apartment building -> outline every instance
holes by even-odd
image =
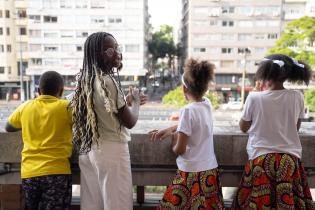
[[[122,48],[123,54],[123,65],[124,67],[120,73],[124,84],[137,84],[146,73],[147,53],[147,42],[149,26],[148,4],[146,0],[29,0],[25,1],[21,0],[7,1],[1,1],[3,10],[0,25],[5,27],[0,28],[0,48],[4,53],[0,54],[6,59],[4,63],[0,62],[0,81],[4,81],[6,85],[11,73],[12,75],[12,81],[19,83],[18,71],[20,58],[22,57],[24,67],[26,67],[26,73],[30,78],[30,89],[29,87],[30,97],[33,97],[39,80],[40,75],[46,71],[53,70],[58,72],[64,76],[65,80],[66,90],[73,90],[75,85],[75,76],[82,67],[83,57],[84,43],[87,37],[94,32],[105,31],[113,34]],[[15,18],[5,18],[8,9],[11,13],[16,13]],[[7,35],[6,31],[10,23],[11,35]],[[11,55],[9,51],[16,52]],[[2,92],[7,92],[4,88]],[[0,99],[4,97],[0,95]]]
[[[182,5],[181,36],[181,42],[183,46],[183,59],[180,64],[183,65],[186,58],[191,57],[208,60],[216,65],[216,89],[222,93],[226,101],[229,96],[238,99],[240,96],[242,81],[242,75],[245,70],[246,74],[245,85],[245,90],[250,91],[254,85],[253,79],[256,68],[255,64],[263,58],[268,49],[274,46],[275,42],[279,37],[286,23],[290,21],[306,15],[308,0],[267,0],[263,1],[249,0],[183,0]]]
[[[12,1],[4,0],[0,2],[0,99],[20,99],[22,95],[22,101],[26,97],[28,97],[29,91],[29,78],[25,74],[25,70],[27,66],[28,57],[27,52],[27,17],[26,13],[27,1],[25,0]],[[21,83],[23,84],[22,93],[21,92]],[[20,67],[22,70],[22,76],[20,73]]]

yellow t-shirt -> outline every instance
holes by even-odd
[[[46,95],[42,95],[35,99],[27,101],[21,105],[13,112],[9,118],[9,123],[16,128],[22,128],[22,136],[24,145],[22,150],[21,173],[21,178],[27,178],[39,176],[58,174],[71,174],[69,158],[70,158],[72,150],[72,120],[71,113],[67,108],[69,101],[59,99],[53,96]]]

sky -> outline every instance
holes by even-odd
[[[159,26],[165,24],[173,26],[174,29],[177,29],[179,26],[180,15],[181,7],[181,0],[148,0],[148,8],[150,16],[151,14],[150,22],[153,26],[153,30],[155,31],[159,30]]]

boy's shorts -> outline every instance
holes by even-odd
[[[25,193],[25,209],[28,210],[69,210],[71,205],[72,191],[72,175],[48,175],[46,176],[35,177],[22,179],[22,187]]]

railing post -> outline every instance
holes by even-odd
[[[143,204],[145,200],[145,186],[137,186],[137,203],[139,204]]]

